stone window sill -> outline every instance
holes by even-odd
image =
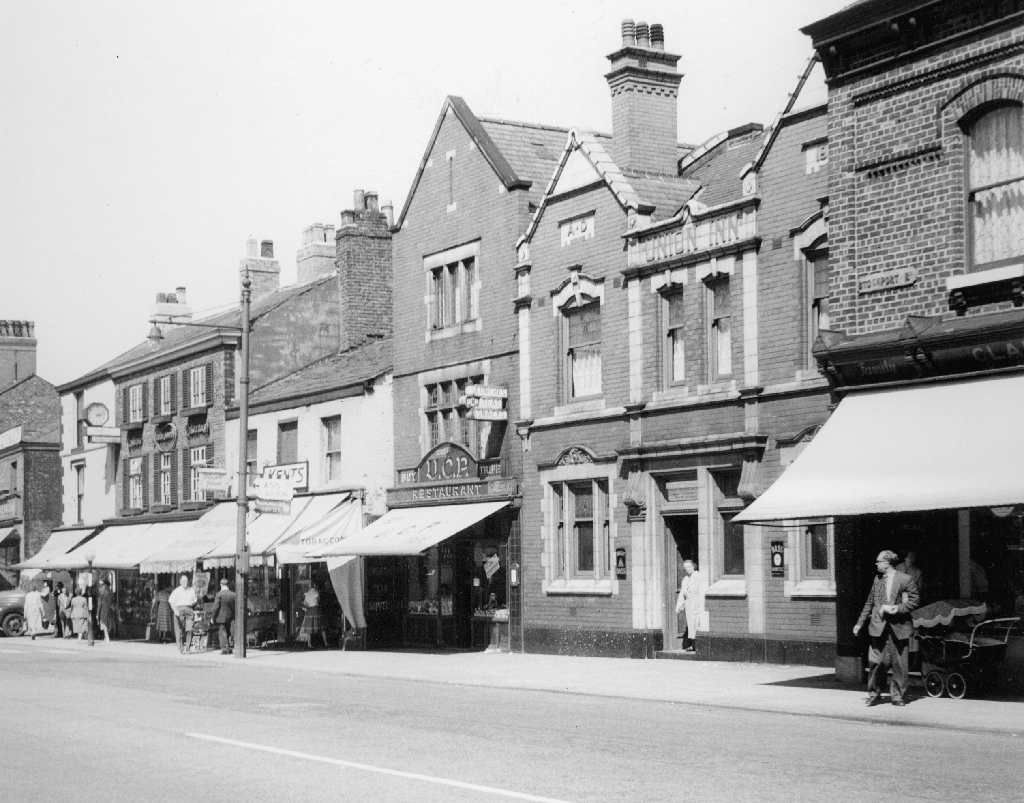
[[[712,584],[705,592],[705,597],[728,598],[746,598],[747,594],[747,587],[745,578],[737,578],[733,579],[721,579]]]
[[[612,579],[593,580],[585,579],[558,579],[551,581],[545,581],[544,591],[547,595],[556,596],[613,596]]]
[[[426,336],[427,342],[445,339],[467,333],[482,331],[482,318],[476,318],[471,320],[458,324],[440,329],[431,329],[427,331]]]
[[[785,592],[786,596],[797,598],[835,598],[836,594],[836,590],[835,583],[829,580],[817,579],[807,579],[795,584],[787,582]]]
[[[553,415],[558,416],[589,412],[596,412],[604,410],[605,406],[605,400],[600,397],[592,398],[575,401],[554,408]]]

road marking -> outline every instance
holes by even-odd
[[[0,648],[0,653],[11,654],[25,654],[29,652],[28,650],[15,649],[9,648]]]
[[[184,733],[187,737],[265,752],[361,770],[490,794],[538,803],[569,803],[569,801],[448,779],[386,768],[306,753],[198,733]]]

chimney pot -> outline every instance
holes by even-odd
[[[167,298],[166,293],[161,292],[156,294],[156,304],[163,304],[167,302]]]
[[[260,247],[260,256],[263,258],[274,258],[273,242],[270,240],[262,240]]]
[[[631,19],[624,19],[621,24],[622,42],[622,47],[632,47],[636,45],[635,36],[635,30],[634,21]]]
[[[652,49],[664,51],[665,47],[664,30],[663,25],[654,22],[650,27],[650,40]]]
[[[647,22],[638,22],[635,27],[636,41],[636,46],[645,49],[650,49],[650,43],[649,28]]]
[[[179,303],[176,294],[172,293],[166,293],[166,303],[173,304],[177,305]]]
[[[365,207],[364,194],[364,190],[354,190],[353,211],[362,211]]]
[[[247,239],[246,256],[256,258],[259,254],[259,247],[257,238],[251,237]]]
[[[389,200],[382,205],[381,210],[384,214],[389,228],[393,227],[394,223],[393,205],[391,201]]]
[[[183,285],[176,288],[176,296],[179,304],[186,304],[186,289]]]
[[[378,193],[373,191],[367,191],[365,194],[365,208],[369,211],[378,212]]]

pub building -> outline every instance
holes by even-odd
[[[1019,422],[1024,400],[1024,269],[1022,187],[1024,183],[1024,27],[1017,4],[981,4],[967,17],[962,3],[945,0],[926,4],[866,0],[806,27],[828,75],[830,130],[830,325],[814,346],[814,356],[829,382],[835,410],[813,440],[773,486],[742,514],[748,521],[833,520],[836,540],[836,675],[841,680],[860,680],[867,644],[850,632],[872,581],[874,558],[881,549],[915,553],[923,581],[922,603],[967,597],[986,603],[989,616],[1024,616],[1024,437]],[[1008,648],[1004,679],[1019,684],[1024,680],[1024,642],[1017,633]]]

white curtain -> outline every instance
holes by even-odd
[[[599,345],[595,346],[583,346],[572,349],[572,370],[573,396],[583,396],[601,393],[601,350]]]
[[[1022,108],[1015,106],[1007,106],[992,111],[976,122],[971,131],[970,174],[973,208],[974,263],[981,265],[1024,254],[1024,126],[1022,122]]]

